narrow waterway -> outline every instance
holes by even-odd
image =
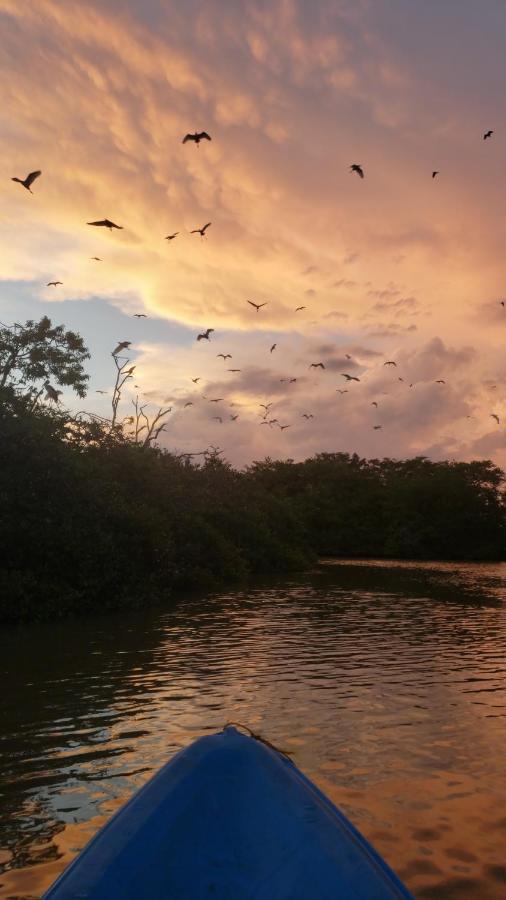
[[[506,890],[506,566],[365,562],[330,562],[303,576],[205,596],[183,598],[167,610],[155,609],[103,616],[81,621],[3,630],[0,635],[1,704],[0,779],[0,898],[35,899],[104,822],[172,754],[198,736],[221,728],[229,720],[241,721],[293,753],[295,762],[337,803],[384,856],[417,897],[504,900]]]

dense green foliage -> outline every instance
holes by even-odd
[[[255,573],[302,568],[319,555],[449,559],[504,559],[506,520],[503,473],[490,462],[432,462],[422,457],[410,460],[367,460],[345,454],[320,454],[303,462],[265,460],[239,472],[211,451],[198,463],[131,439],[120,427],[94,417],[73,417],[57,403],[42,404],[35,386],[49,372],[18,370],[18,382],[11,382],[12,366],[0,394],[0,621],[18,621],[59,616],[165,598],[177,587],[211,586]],[[35,331],[33,344],[26,344],[27,366],[39,364],[29,357],[35,341],[38,356],[46,360],[53,383],[70,385],[79,395],[85,386],[82,362],[87,352],[78,337],[57,329],[57,340],[67,342],[73,369],[62,359],[54,364],[43,355],[52,347],[54,329],[49,321],[43,343],[38,326],[28,323]]]

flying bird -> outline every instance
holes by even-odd
[[[496,414],[490,414],[492,418],[494,418],[496,420],[497,424],[500,424],[500,420],[498,415]]]
[[[266,413],[267,413],[269,409],[273,404],[274,403],[270,402],[267,404],[260,404],[258,405],[266,411]]]
[[[381,430],[382,428],[382,426],[380,425],[377,425],[373,426],[373,429],[376,430]]]
[[[271,353],[276,349],[277,345],[275,342],[271,347],[270,349],[270,353]]]
[[[185,136],[182,141],[183,144],[189,141],[194,141],[197,147],[198,147],[201,140],[205,139],[210,141],[212,140],[210,136],[207,132],[203,131],[202,132],[188,133]]]
[[[221,425],[223,421],[222,417],[218,416],[211,417],[213,418],[211,419],[216,420],[220,422]]]
[[[350,360],[352,359],[351,355],[346,353],[345,356],[346,359]]]
[[[432,170],[432,179],[434,179],[439,173],[439,171],[438,170],[434,170],[433,172]]]
[[[501,306],[505,307],[506,305],[505,301],[503,300],[500,301]]]
[[[199,341],[203,339],[210,340],[210,334],[215,331],[214,330],[213,328],[208,328],[206,331],[198,335],[197,336],[196,340]]]
[[[280,429],[282,431],[292,426],[289,424],[286,425],[280,425],[278,426]]]
[[[133,317],[140,318],[146,318],[149,317],[145,314],[133,314]]]
[[[228,372],[235,373],[239,373],[243,370],[235,368],[230,368],[232,369],[227,369]]]
[[[232,421],[236,421],[238,418],[239,417],[238,414],[233,414],[235,415],[230,415],[230,420]]]
[[[193,405],[193,402],[189,401],[185,403],[183,408],[186,408]]]
[[[300,306],[295,309],[295,312],[301,311],[307,308],[306,306]]]
[[[340,393],[338,394],[343,394],[348,393],[348,390],[346,389],[337,389],[336,392]]]
[[[60,281],[52,281],[46,284],[48,285],[45,286],[56,286],[64,284]]]
[[[362,166],[359,164],[352,164],[350,167],[350,171],[354,172],[358,174],[360,178],[364,179],[364,172]]]
[[[45,399],[47,399],[55,403],[59,403],[59,397],[63,391],[59,391],[52,387],[50,383],[47,380],[44,384],[46,391]]]
[[[116,356],[123,350],[128,348],[131,344],[131,342],[129,341],[121,341],[123,342],[119,342],[117,346],[111,355]]]
[[[195,384],[197,384],[201,379],[201,377],[196,377],[198,378],[192,378],[191,381]]]
[[[224,398],[217,398],[213,399],[210,399],[209,402],[213,402],[214,403],[220,402],[224,400]]]
[[[259,309],[268,304],[266,302],[260,304],[257,304],[250,300],[247,300],[246,302],[251,305],[255,308],[257,313],[258,313]]]
[[[307,420],[315,418],[313,414],[309,414],[305,413],[300,416],[303,417]]]
[[[485,132],[483,136],[483,140],[485,140],[491,137],[494,132],[493,130],[489,130]]]
[[[108,393],[107,391],[101,390],[97,390],[95,391],[97,394],[101,394],[104,395]]]
[[[31,186],[36,179],[42,174],[40,169],[29,173],[23,180],[14,176],[11,180],[19,183],[26,189],[31,193],[34,193],[31,190]]]
[[[446,384],[445,380],[441,379],[437,379],[435,383],[440,384]]]
[[[357,377],[346,373],[341,373],[342,377],[344,377],[348,382],[351,381],[355,381],[359,382],[360,378]]]
[[[325,369],[325,365],[321,362],[317,363],[311,363],[308,368],[319,368],[323,370]]]
[[[397,365],[395,361],[392,361],[391,360],[384,362],[383,366],[392,366],[397,367]]]
[[[119,226],[115,224],[115,223],[108,219],[107,219],[85,223],[91,226],[100,226],[108,228],[110,231],[114,228],[119,230],[123,230],[123,226]]]
[[[166,236],[164,239],[168,241],[170,241],[174,239],[179,233],[180,232],[176,232]]]
[[[228,358],[232,359],[232,355],[230,354],[226,354],[221,353],[217,354],[217,356],[223,358],[224,361]]]
[[[94,261],[103,261],[102,259],[95,256],[90,258],[90,259]]]
[[[377,408],[378,408],[378,403],[375,401],[374,401],[370,404],[372,405]]]
[[[203,228],[198,228],[190,231],[191,234],[195,233],[199,233],[203,239],[205,237],[205,233],[207,228],[213,223],[209,222],[202,227]]]

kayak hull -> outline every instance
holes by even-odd
[[[42,900],[141,900],[278,900],[388,900],[412,897],[393,872],[341,812],[289,760],[270,747],[229,727],[220,733],[201,738],[175,756],[104,826],[48,891]]]

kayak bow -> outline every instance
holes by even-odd
[[[223,732],[198,739],[159,770],[95,836],[44,895],[43,900],[192,900],[354,900],[405,900],[412,896],[376,851],[328,798],[288,759],[269,746],[228,726]]]

